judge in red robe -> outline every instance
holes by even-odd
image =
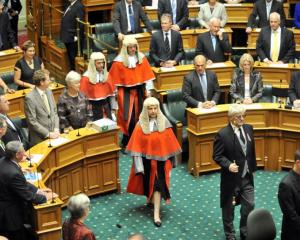
[[[115,59],[109,72],[109,74],[118,90],[118,94],[117,98],[118,102],[118,106],[117,123],[123,133],[122,146],[125,148],[137,121],[142,109],[143,101],[146,96],[150,96],[150,92],[153,87],[153,80],[155,77],[150,65],[145,55],[139,52],[137,40],[131,36],[125,36],[120,54]]]
[[[115,119],[115,114],[118,107],[115,97],[115,87],[111,78],[108,77],[107,66],[106,60],[104,55],[100,52],[95,52],[91,54],[87,71],[84,73],[82,78],[80,82],[80,91],[84,93],[87,97],[92,107],[93,115],[93,121],[100,119],[104,117],[107,117],[113,120]]]
[[[176,167],[176,160],[175,156],[181,152],[180,146],[174,134],[170,123],[161,112],[159,107],[159,103],[157,99],[149,96],[144,102],[143,109],[141,114],[127,146],[126,151],[128,153],[133,157],[133,162],[127,188],[127,192],[146,196],[148,201],[152,201],[154,205],[154,226],[161,227],[160,210],[160,204],[161,198],[164,198],[168,203],[170,199],[170,176],[172,167]]]

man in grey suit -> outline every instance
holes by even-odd
[[[30,139],[30,145],[32,146],[38,143],[43,141],[48,138],[54,139],[59,137],[59,121],[56,104],[51,90],[48,88],[50,83],[49,74],[48,70],[44,69],[35,71],[33,78],[34,83],[36,86],[32,91],[25,96],[25,113],[29,131]]]
[[[220,95],[220,90],[216,74],[213,72],[205,70],[206,66],[206,59],[203,55],[199,55],[195,57],[194,62],[195,70],[185,76],[184,79],[182,88],[183,100],[187,103],[187,107],[198,108],[196,107],[203,108],[210,108],[214,106],[218,103]]]
[[[200,55],[199,54],[203,55],[208,59],[207,64],[210,64],[214,62],[222,62],[226,61],[226,58],[225,54],[231,54],[232,50],[227,34],[223,32],[220,28],[221,21],[217,18],[211,18],[209,21],[209,25],[210,31],[200,34],[197,39],[196,50],[196,55]]]
[[[144,32],[143,31],[140,24],[140,20],[143,20],[142,21],[146,27],[148,32],[151,33],[153,29],[149,20],[142,7],[140,2],[133,0],[122,0],[119,2],[117,2],[114,9],[113,18],[112,20],[115,33],[120,41],[124,40],[124,35],[138,33]]]
[[[180,33],[171,29],[172,23],[171,14],[163,14],[161,18],[161,26],[162,30],[160,30],[154,33],[151,39],[150,46],[150,57],[154,60],[156,67],[172,67],[176,65],[180,62],[184,55],[182,38]]]
[[[263,62],[270,63],[287,63],[291,60],[294,60],[295,50],[295,43],[294,36],[293,32],[285,28],[280,27],[280,16],[277,12],[270,13],[270,26],[262,28],[256,43],[256,51],[258,55]]]

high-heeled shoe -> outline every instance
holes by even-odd
[[[162,224],[161,221],[154,221],[154,225],[157,227],[161,227]]]

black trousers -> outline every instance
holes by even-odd
[[[19,16],[17,15],[13,17],[10,21],[12,30],[14,31],[15,41],[18,46],[18,24]]]
[[[254,208],[254,188],[251,182],[249,174],[247,173],[245,177],[242,180],[241,186],[239,189],[239,196],[241,208],[240,209],[240,236],[244,238],[246,238],[247,234],[247,229],[246,225],[247,223],[247,218],[249,214]],[[232,203],[232,198],[230,198],[222,209],[222,214],[223,226],[226,238],[229,239],[235,236],[235,231],[233,223],[234,217],[234,208],[235,208]]]
[[[69,43],[65,43],[65,46],[66,48],[69,61],[70,67],[71,70],[75,70],[75,58],[77,54],[77,42],[71,42]]]

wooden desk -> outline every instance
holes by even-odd
[[[159,19],[156,17],[158,16],[157,13],[157,8],[155,7],[149,6],[145,6],[147,7],[144,7],[145,12],[147,15],[150,21],[151,20],[155,20]],[[189,12],[189,18],[194,18],[198,17],[198,14],[200,9],[200,5],[194,5],[192,6],[188,6]]]
[[[23,56],[23,52],[21,50],[17,52],[16,50],[12,49],[7,49],[9,50],[0,51],[0,72],[9,72],[14,70],[14,67],[17,61],[18,60]]]
[[[262,75],[262,79],[264,84],[276,85],[280,85],[280,80],[283,80],[282,81],[281,85],[287,87],[288,87],[289,83],[290,83],[292,71],[300,70],[300,64],[295,64],[297,65],[291,64],[286,64],[278,65],[278,67],[275,66],[277,65],[268,65],[270,64],[259,62],[261,63],[255,62],[254,67],[256,70],[260,71]]]
[[[165,91],[175,89],[181,89],[182,87],[183,79],[186,74],[194,70],[194,65],[180,65],[175,67],[175,70],[167,71],[163,71],[159,68],[154,67],[152,68],[156,78],[154,84],[156,92]],[[220,86],[228,86],[230,85],[233,72],[236,66],[233,62],[229,61],[222,63],[218,63],[207,66],[207,69],[212,71],[216,73]]]
[[[195,49],[196,47],[197,39],[198,35],[208,31],[208,29],[187,29],[189,30],[184,30],[180,31],[182,37],[184,48],[185,49]],[[150,51],[150,47],[151,35],[147,32],[143,33],[133,34],[131,36],[135,37],[137,39],[139,46],[141,52],[148,52]],[[228,34],[229,42],[232,43],[232,30],[227,27],[223,30]]]
[[[25,115],[24,110],[24,101],[25,95],[31,91],[29,88],[24,90],[19,90],[12,94],[6,94],[6,98],[9,100],[10,104],[10,109],[8,114],[11,118],[19,116]],[[52,90],[54,97],[57,103],[59,97],[62,92],[64,88],[64,85],[57,83],[57,87],[56,84],[51,84],[50,89]]]
[[[251,105],[251,107],[257,106],[257,109],[248,109],[247,112],[246,122],[254,126],[254,135],[255,141],[257,162],[258,166],[263,167],[267,170],[279,170],[282,168],[291,168],[293,165],[294,153],[300,146],[299,142],[300,138],[299,132],[300,130],[300,111],[287,110],[278,108],[278,104],[272,103],[259,104]],[[214,162],[212,158],[213,154],[213,146],[214,138],[217,132],[228,124],[228,116],[227,116],[229,104],[217,106],[215,111],[202,112],[198,109],[187,109],[187,117],[188,127],[187,127],[189,143],[189,156],[188,169],[195,177],[202,173],[220,169],[219,165]]]
[[[256,55],[256,42],[258,38],[259,34],[261,30],[260,28],[255,28],[249,35],[248,33],[247,48],[248,52],[252,55]],[[300,51],[300,29],[295,29],[289,28],[289,30],[290,30],[294,33],[294,37],[296,45],[296,51]]]
[[[100,133],[92,129],[82,128],[80,131],[81,136],[77,137],[77,130],[71,131],[68,135],[64,134],[61,136],[70,140],[56,147],[48,148],[49,141],[46,140],[30,149],[30,154],[43,154],[42,158],[38,163],[34,164],[33,171],[41,172],[43,181],[39,183],[40,186],[44,184],[49,187],[60,196],[56,199],[54,204],[46,204],[35,206],[35,211],[36,231],[39,239],[48,240],[57,240],[61,239],[61,211],[60,206],[65,205],[68,199],[73,195],[82,192],[90,196],[105,192],[114,191],[120,192],[119,167],[119,152],[120,148],[118,144],[118,128],[116,129]],[[24,168],[29,166],[29,162],[22,162],[21,165]]]

